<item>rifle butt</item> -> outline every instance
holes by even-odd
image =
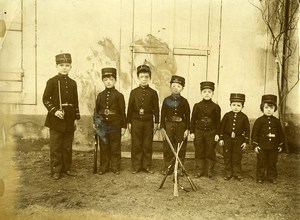
[[[178,197],[179,193],[178,192],[178,183],[174,183],[174,191],[173,196],[174,196]]]

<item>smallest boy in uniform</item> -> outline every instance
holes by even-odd
[[[177,151],[178,143],[184,141],[182,146],[179,152],[179,157],[182,163],[184,163],[186,153],[187,139],[186,139],[189,133],[190,119],[190,107],[187,99],[181,96],[181,92],[184,88],[185,84],[185,80],[182,76],[172,75],[170,83],[171,95],[165,98],[163,102],[161,113],[161,123],[160,127],[163,134],[167,134],[176,152]],[[164,143],[163,154],[165,164],[165,168],[166,168],[173,163],[175,157],[167,141],[165,139]],[[180,168],[179,173],[182,177],[183,174]],[[161,173],[166,174],[166,169]]]
[[[131,138],[132,146],[131,150],[132,170],[133,174],[137,173],[143,170],[148,173],[152,174],[155,172],[151,169],[152,163],[152,151],[153,135],[156,131],[158,127],[159,117],[159,109],[158,96],[157,92],[153,89],[149,87],[149,85],[151,78],[151,71],[148,65],[141,65],[137,67],[137,75],[140,83],[139,87],[138,87],[131,91],[128,105],[127,118],[128,128],[131,133]]]
[[[102,80],[105,86],[105,90],[99,93],[97,97],[96,102],[94,120],[96,116],[100,119],[100,125],[96,125],[94,121],[94,128],[98,130],[97,126],[100,126],[100,129],[104,135],[100,135],[100,169],[99,174],[101,175],[110,170],[111,169],[117,176],[120,172],[121,160],[121,136],[125,135],[126,127],[125,102],[123,94],[118,91],[115,87],[117,77],[115,68],[102,68]]]
[[[212,99],[214,92],[214,83],[209,81],[205,81],[200,83],[201,94],[203,98],[200,102],[195,104],[193,108],[191,122],[191,138],[194,139],[195,153],[195,158],[197,174],[196,177],[200,177],[205,175],[207,173],[208,177],[212,179],[216,155],[215,149],[216,143],[219,139],[218,133],[219,133],[221,110],[218,104],[214,103]]]
[[[58,74],[47,81],[43,96],[43,105],[47,108],[48,112],[45,123],[45,126],[50,128],[50,164],[52,177],[56,180],[60,179],[61,173],[65,173],[70,176],[76,176],[76,174],[71,171],[72,155],[72,144],[74,137],[74,132],[77,126],[77,122],[80,118],[78,103],[77,83],[68,76],[69,73],[72,67],[71,65],[72,61],[71,54],[67,53],[64,53],[56,55],[56,67],[58,71]]]
[[[262,183],[265,178],[265,172],[266,174],[266,178],[271,182],[275,184],[277,183],[277,170],[276,166],[277,164],[278,152],[282,151],[282,147],[284,143],[284,137],[280,121],[279,119],[273,116],[274,113],[277,109],[277,96],[269,94],[262,96],[260,108],[264,115],[260,117],[255,121],[252,131],[252,142],[256,152],[257,156],[257,164],[256,177],[258,183]]]
[[[245,98],[245,94],[235,93],[231,93],[230,96],[230,106],[232,111],[226,113],[223,117],[220,128],[220,140],[219,142],[220,146],[223,146],[223,151],[225,170],[225,180],[228,180],[234,177],[240,181],[244,181],[241,172],[242,149],[244,149],[249,142],[250,130],[250,126],[249,121],[247,115],[241,112],[244,106]]]

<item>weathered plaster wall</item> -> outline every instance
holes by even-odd
[[[137,86],[137,82],[135,68],[146,59],[146,63],[152,67],[153,72],[152,85],[159,93],[160,101],[169,94],[169,81],[171,75],[178,74],[187,78],[187,85],[182,94],[189,99],[191,107],[200,100],[199,83],[207,78],[217,83],[214,99],[222,108],[222,115],[229,110],[229,93],[234,92],[246,93],[246,101],[244,111],[250,118],[255,118],[261,115],[259,108],[261,96],[265,93],[277,93],[274,64],[268,50],[269,44],[266,28],[258,11],[245,0],[205,0],[201,1],[171,0],[154,0],[150,1],[134,0],[88,0],[70,0],[66,1],[52,0],[36,0],[36,11],[37,17],[36,40],[36,74],[33,67],[28,69],[24,77],[26,83],[25,87],[32,87],[36,84],[36,93],[30,91],[28,95],[38,103],[30,105],[22,105],[22,99],[18,101],[21,105],[2,105],[1,111],[8,111],[12,114],[23,115],[45,115],[46,111],[41,100],[46,81],[56,73],[54,56],[62,51],[72,53],[73,61],[70,77],[74,78],[78,84],[81,114],[89,116],[93,110],[95,95],[103,89],[100,76],[101,67],[112,66],[117,68],[119,73],[117,87],[124,95],[127,103],[131,89]],[[183,56],[174,54],[174,48],[183,47],[209,49],[210,56]],[[288,101],[291,107],[290,111],[295,115],[299,115],[299,108],[294,108],[294,100],[299,100],[299,89],[295,89]],[[290,66],[290,71],[296,77],[298,73],[298,60],[295,54],[294,65]],[[82,128],[79,133],[85,144],[88,138]],[[24,45],[30,45],[33,39],[31,35],[24,39]],[[34,59],[33,55],[27,54],[25,59]],[[153,53],[154,48],[159,48],[160,53]],[[136,48],[131,46],[137,46],[139,53],[132,53]],[[129,136],[127,133],[124,139],[128,140]]]

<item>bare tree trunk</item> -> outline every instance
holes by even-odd
[[[288,68],[287,51],[287,47],[289,36],[289,31],[285,31],[283,37],[282,61],[281,76],[281,93],[279,93],[280,113],[279,117],[283,129],[285,140],[285,148],[289,154],[290,150],[286,134],[286,125],[285,127],[286,121],[286,97],[288,93]],[[290,4],[290,0],[285,0],[284,17],[284,29],[287,29],[289,24]]]

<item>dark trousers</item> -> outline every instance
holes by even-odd
[[[152,154],[153,132],[153,120],[147,120],[143,121],[134,119],[132,119],[131,126],[131,141],[132,145],[131,150],[131,156],[132,166],[133,170],[150,169],[152,164]]]
[[[74,132],[61,132],[50,129],[50,158],[51,174],[56,173],[58,173],[70,170],[72,161],[72,144],[74,136]]]
[[[257,180],[263,180],[265,177],[265,172],[266,174],[267,179],[271,180],[275,180],[277,177],[277,169],[276,167],[278,155],[278,151],[276,150],[262,150],[262,148],[259,152],[259,153],[257,156],[257,168],[256,172]]]
[[[225,137],[224,140],[223,152],[225,169],[225,175],[228,176],[235,176],[233,177],[241,176],[241,166],[242,154],[242,150],[241,145],[243,144],[243,140],[239,138],[235,138]]]
[[[107,131],[106,135],[107,143],[104,143],[102,139],[100,137],[99,145],[100,143],[100,169],[103,173],[110,170],[110,167],[113,172],[119,171],[121,166],[121,129],[119,128],[114,128],[114,129]]]
[[[166,122],[165,125],[165,129],[168,136],[175,150],[175,152],[177,152],[178,144],[179,144],[184,140],[183,145],[182,145],[180,150],[179,153],[179,158],[183,164],[185,159],[186,153],[187,139],[183,138],[185,130],[186,130],[184,122]],[[167,141],[165,140],[164,139],[163,155],[166,168],[173,163],[174,163],[174,159],[175,157]]]
[[[195,133],[194,145],[195,147],[195,156],[196,168],[197,172],[201,174],[202,175],[206,174],[206,173],[207,168],[210,175],[213,171],[214,165],[215,164],[216,152],[215,154],[216,143],[214,140],[216,132],[215,130],[209,131],[204,131],[196,128]]]

